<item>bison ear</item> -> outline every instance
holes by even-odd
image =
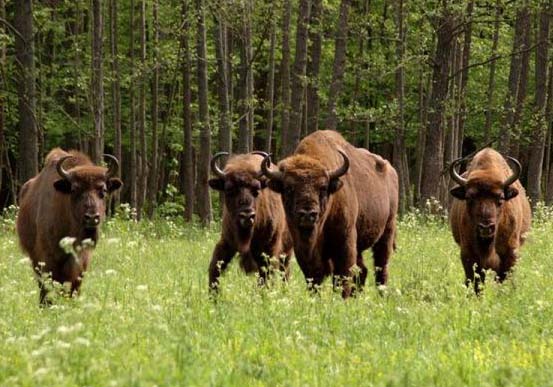
[[[339,190],[343,187],[343,182],[339,179],[341,178],[332,178],[329,183],[328,190],[329,194],[332,194],[338,191]]]
[[[275,192],[280,193],[282,193],[284,189],[282,181],[278,179],[271,179],[267,184],[269,188]]]
[[[509,186],[504,188],[504,194],[505,200],[509,200],[514,198],[519,195],[519,191],[518,189],[514,187]]]
[[[107,189],[110,193],[121,188],[123,184],[121,180],[118,178],[109,178],[107,182]]]
[[[65,179],[60,179],[56,181],[55,181],[53,185],[57,191],[62,193],[67,194],[71,193],[71,184],[69,180]]]
[[[461,200],[465,200],[466,198],[466,190],[464,186],[459,186],[455,187],[450,190],[450,194],[457,199]]]
[[[208,183],[211,188],[215,190],[222,191],[224,191],[224,186],[225,182],[224,179],[220,178],[211,178],[213,179],[209,179]]]

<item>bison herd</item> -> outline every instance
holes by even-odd
[[[209,186],[223,195],[222,235],[215,247],[209,267],[209,290],[217,293],[221,275],[235,255],[239,253],[241,267],[246,273],[257,272],[261,285],[274,272],[281,271],[284,279],[288,278],[290,260],[293,252],[310,288],[315,290],[330,275],[345,299],[364,286],[369,271],[362,255],[365,250],[372,249],[376,286],[387,285],[388,263],[395,247],[398,200],[398,175],[388,161],[364,149],[354,147],[335,131],[317,131],[303,138],[293,154],[274,165],[269,154],[260,151],[228,157],[227,153],[218,153],[211,160],[212,177]],[[43,170],[23,185],[20,194],[20,209],[17,221],[17,231],[22,248],[29,255],[38,280],[41,304],[48,304],[46,276],[59,283],[68,283],[70,295],[78,292],[94,246],[98,239],[98,231],[104,216],[106,195],[120,188],[123,183],[117,178],[118,162],[114,156],[105,155],[109,167],[95,166],[86,155],[76,151],[66,152],[58,148],[48,153]],[[497,281],[503,281],[511,271],[531,222],[530,205],[519,179],[521,167],[517,160],[486,147],[473,157],[465,173],[459,174],[457,169],[463,158],[450,163],[450,175],[457,186],[451,189],[453,200],[450,215],[452,233],[460,249],[467,286],[473,284],[475,292],[479,292],[487,270],[494,270]],[[223,169],[219,165],[221,158],[228,158]]]

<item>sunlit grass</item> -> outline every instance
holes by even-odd
[[[488,283],[482,297],[476,297],[463,286],[463,275],[457,248],[446,225],[412,216],[400,222],[398,248],[390,265],[390,283],[382,295],[373,288],[374,281],[357,297],[344,302],[327,281],[318,296],[306,292],[303,277],[295,263],[289,285],[275,279],[268,288],[258,288],[255,277],[245,277],[234,263],[221,281],[221,293],[215,302],[209,298],[207,287],[207,266],[219,233],[168,221],[138,224],[120,220],[107,224],[78,299],[56,299],[52,308],[42,309],[38,307],[38,290],[28,263],[18,247],[11,220],[4,220],[0,242],[0,386],[348,386],[548,386],[553,378],[553,322],[551,317],[553,273],[553,225],[543,213],[531,234],[513,278],[502,285]]]

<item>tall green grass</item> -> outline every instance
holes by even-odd
[[[364,293],[344,302],[327,281],[318,296],[306,292],[303,276],[294,262],[290,284],[275,280],[266,288],[258,288],[255,277],[245,277],[234,263],[221,281],[221,294],[215,301],[209,298],[207,287],[207,266],[218,235],[216,227],[209,231],[168,221],[136,223],[117,219],[107,224],[78,299],[57,298],[53,307],[43,309],[38,306],[38,290],[28,262],[18,248],[11,220],[2,221],[0,241],[0,386],[347,386],[551,386],[553,382],[553,224],[543,212],[534,226],[513,278],[501,286],[489,281],[482,296],[478,297],[465,288],[458,250],[445,223],[412,215],[400,222],[397,250],[391,262],[389,286],[382,292],[375,291],[372,277]]]

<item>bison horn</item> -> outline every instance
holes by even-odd
[[[270,179],[281,180],[283,176],[282,172],[278,171],[271,171],[269,168],[271,161],[270,155],[266,155],[263,160],[261,164],[261,170],[262,174],[266,176]]]
[[[118,173],[119,167],[119,163],[118,159],[114,156],[109,154],[104,154],[103,157],[111,162],[108,163],[109,165],[106,175],[109,178],[114,176]]]
[[[229,154],[228,152],[220,152],[215,154],[212,158],[210,163],[211,169],[214,175],[218,176],[220,178],[225,178],[225,173],[219,168],[217,164],[217,160],[221,157],[230,155]]]
[[[522,169],[520,162],[514,158],[506,155],[506,159],[511,162],[514,167],[514,171],[512,175],[504,182],[504,186],[506,187],[510,185],[516,181],[519,177]]]
[[[467,179],[464,178],[460,176],[456,170],[457,165],[461,163],[464,159],[460,158],[455,160],[450,164],[449,170],[451,178],[457,183],[461,186],[465,186],[467,183]]]
[[[341,155],[342,156],[344,161],[341,167],[340,167],[334,171],[329,174],[331,180],[332,179],[339,178],[348,172],[350,164],[350,161],[348,157],[343,151],[339,150],[338,151]]]
[[[252,151],[251,154],[259,155],[265,158],[265,157],[269,156],[269,154],[263,151]],[[257,174],[256,178],[260,178],[264,174],[262,169]]]
[[[69,155],[67,156],[65,156],[60,159],[59,160],[56,165],[56,169],[58,173],[61,177],[65,179],[69,179],[69,173],[63,168],[63,164],[65,161],[66,160],[73,157],[74,156]]]

